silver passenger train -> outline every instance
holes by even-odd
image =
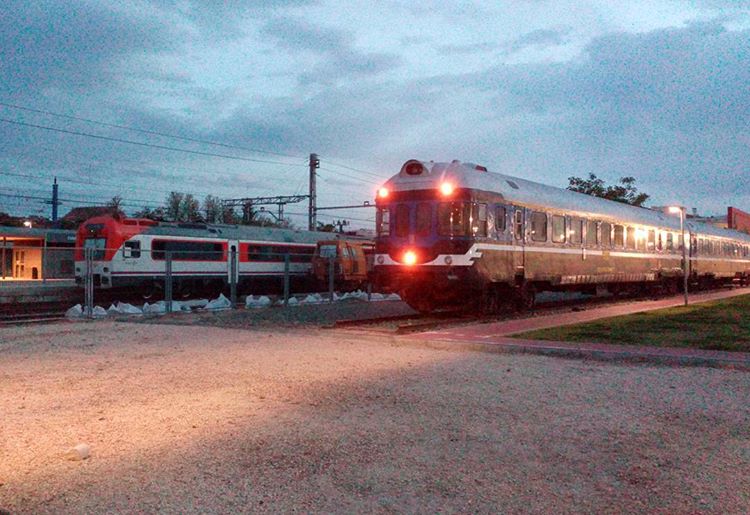
[[[650,288],[676,293],[682,281],[682,241],[678,217],[491,172],[479,165],[459,162],[439,163],[410,160],[377,191],[377,233],[374,266],[375,286],[398,293],[414,308],[425,313],[442,307],[479,306],[490,313],[510,298],[520,307],[530,307],[538,290],[608,290],[614,293]],[[750,278],[750,235],[690,221],[686,225],[689,281],[695,288],[736,281],[744,285]]]

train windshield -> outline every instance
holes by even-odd
[[[94,249],[93,254],[93,260],[103,260],[105,252],[106,244],[106,238],[88,238],[84,240],[84,249]]]
[[[319,253],[319,257],[329,258],[333,258],[337,257],[337,246],[333,244],[325,244],[320,246]]]
[[[470,235],[471,203],[467,202],[443,202],[438,205],[438,233],[442,236],[465,236]]]

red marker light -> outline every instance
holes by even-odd
[[[445,182],[440,185],[440,192],[445,196],[450,196],[454,191],[454,186],[447,182]]]
[[[411,266],[417,263],[417,256],[415,252],[413,251],[408,251],[404,253],[403,258],[403,263],[408,266]]]
[[[383,187],[381,187],[378,191],[378,197],[381,198],[387,198],[389,194],[389,190],[387,188]]]

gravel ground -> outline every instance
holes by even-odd
[[[628,366],[533,356],[450,352],[412,346],[395,346],[390,339],[308,329],[245,330],[210,327],[136,324],[105,321],[0,329],[0,508],[14,512],[323,512],[612,512],[654,510],[665,512],[746,512],[750,502],[750,374],[730,370]],[[91,457],[84,461],[65,460],[65,451],[81,442],[91,445]]]
[[[385,301],[369,302],[352,299],[333,303],[311,304],[283,307],[277,306],[265,308],[240,308],[232,310],[210,311],[197,310],[192,313],[177,313],[172,315],[147,318],[132,318],[133,321],[141,321],[147,323],[212,326],[234,328],[276,328],[281,327],[290,328],[304,326],[331,326],[336,320],[353,319],[362,319],[400,315],[417,314],[403,301]]]

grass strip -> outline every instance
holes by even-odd
[[[737,351],[750,352],[750,294],[737,297],[692,305],[638,313],[573,325],[536,330],[512,335],[515,338],[572,342],[607,343],[669,347],[680,347],[710,350]]]

